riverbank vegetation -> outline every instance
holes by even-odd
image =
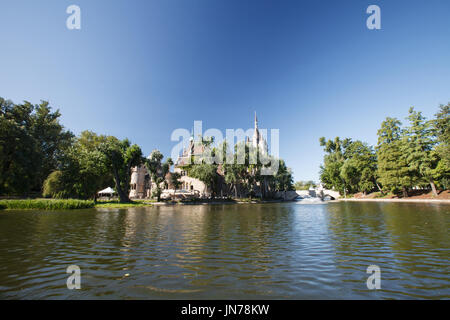
[[[152,206],[151,201],[131,201],[127,203],[121,202],[118,200],[112,200],[110,201],[97,201],[95,204],[95,208],[115,208],[119,209],[122,208],[143,207],[148,207]]]
[[[58,167],[58,161],[63,150],[69,147],[74,136],[70,131],[65,130],[59,122],[60,115],[59,111],[52,112],[48,102],[43,101],[39,104],[34,105],[26,101],[19,105],[0,97],[0,195],[15,195],[26,196],[40,193],[44,181],[53,170]]]
[[[95,202],[91,200],[65,199],[11,199],[9,200],[0,200],[0,210],[5,209],[16,210],[26,210],[30,209],[39,210],[68,210],[94,208],[114,208],[118,209],[122,208],[143,207],[147,207],[152,206],[152,200],[144,201],[131,201],[127,203],[120,202],[119,200],[103,201],[99,201]]]
[[[374,147],[364,142],[348,138],[342,139],[337,137],[333,140],[326,140],[324,137],[320,138],[320,145],[324,147],[325,154],[323,166],[321,166],[320,177],[326,188],[333,188],[345,196],[349,194],[379,192],[379,197],[384,197],[390,193],[396,196],[408,197],[416,190],[431,190],[434,197],[438,197],[438,190],[449,190],[450,178],[450,103],[439,107],[434,119],[428,120],[419,112],[410,107],[406,125],[402,127],[402,123],[398,119],[387,117],[382,123],[378,133],[378,144]]]
[[[131,169],[136,166],[145,165],[155,187],[152,196],[160,201],[163,186],[168,184],[166,175],[174,162],[169,158],[163,163],[163,155],[156,149],[148,160],[144,157],[140,147],[126,139],[121,140],[113,136],[99,135],[90,131],[84,131],[77,137],[61,124],[59,110],[53,111],[46,100],[34,105],[29,102],[18,104],[0,97],[0,196],[8,198],[40,198],[67,199],[67,202],[55,202],[19,200],[10,204],[20,207],[36,206],[37,209],[56,206],[72,206],[69,199],[76,199],[97,201],[97,191],[113,185],[121,203],[135,204],[129,200]],[[198,158],[184,168],[189,176],[201,180],[212,194],[212,198],[217,196],[254,197],[257,189],[262,199],[271,199],[278,191],[293,190],[292,173],[283,160],[270,157],[263,163],[258,150],[249,145],[245,146],[245,161],[241,164],[228,160],[225,153],[219,152],[227,150],[226,143],[212,148],[212,139],[202,137],[201,142],[205,148],[211,147],[214,158],[222,155],[222,164],[210,163],[206,159]],[[172,173],[169,180],[175,189],[180,187],[180,175]],[[272,175],[264,175],[263,171],[275,163],[278,170]],[[118,206],[118,204],[98,204],[108,206]],[[255,164],[251,159],[259,159]]]
[[[60,124],[60,114],[58,110],[53,112],[48,102],[43,101],[36,106],[26,101],[22,104],[16,104],[0,97],[0,195],[8,197],[14,196],[21,197],[45,197],[61,199],[91,199],[96,200],[96,192],[109,185],[114,185],[121,202],[129,202],[128,193],[129,189],[130,171],[133,166],[138,165],[143,161],[141,149],[136,145],[132,145],[128,139],[120,140],[112,136],[98,135],[89,131],[84,131],[77,137]]]
[[[65,210],[80,209],[93,208],[95,205],[93,201],[86,200],[68,199],[59,200],[57,199],[22,199],[18,200],[0,200],[0,207],[4,207],[6,209],[16,209],[25,210],[29,209],[42,210]]]

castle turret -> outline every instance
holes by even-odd
[[[261,134],[258,128],[258,122],[256,112],[255,110],[254,127],[254,132],[252,140],[252,144],[254,148],[258,148],[261,154],[266,154],[268,153],[268,149],[267,144],[264,138]]]

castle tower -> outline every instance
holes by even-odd
[[[252,145],[254,148],[258,148],[261,154],[268,154],[268,150],[267,143],[264,138],[261,134],[258,128],[258,122],[256,112],[255,110],[254,127],[254,132],[252,140]]]
[[[130,182],[130,188],[129,197],[132,198],[143,198],[145,195],[145,176],[147,172],[145,167],[146,166],[142,165],[137,167],[132,168],[132,170]]]

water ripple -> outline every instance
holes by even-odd
[[[448,206],[432,206],[404,204],[350,203],[331,203],[327,205],[301,205],[294,203],[256,205],[178,206],[116,210],[82,210],[75,212],[32,212],[8,211],[0,214],[0,297],[32,299],[220,299],[325,299],[450,299],[450,241],[449,236],[450,214]],[[373,264],[380,266],[382,277],[382,289],[377,291],[367,290],[367,267]],[[66,268],[72,264],[80,266],[82,273],[82,290],[68,290]]]

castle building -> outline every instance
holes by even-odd
[[[199,197],[206,197],[211,194],[211,190],[208,190],[205,184],[201,181],[195,178],[189,177],[183,168],[188,164],[189,164],[192,157],[202,156],[204,149],[204,145],[195,142],[193,137],[190,137],[189,146],[184,149],[174,164],[174,172],[180,174],[180,178],[181,186],[177,193]],[[140,165],[142,166],[132,168],[130,187],[130,191],[129,195],[130,199],[140,199],[151,198],[152,194],[152,189],[156,186],[151,180],[150,174],[147,171],[145,165]],[[246,142],[259,150],[260,153],[264,154],[268,154],[268,146],[266,140],[259,130],[257,117],[255,112],[253,136],[246,138]],[[173,186],[170,182],[170,177],[171,173],[169,172],[166,176],[166,183],[167,187],[161,185],[161,189],[171,190],[172,194],[174,194]],[[217,171],[218,175],[223,178],[223,172],[220,164]],[[219,193],[223,193],[222,189]]]
[[[188,147],[184,149],[181,155],[177,160],[174,166],[174,172],[180,174],[181,190],[186,191],[192,193],[196,196],[202,196],[208,195],[208,191],[205,184],[201,181],[195,178],[189,177],[183,167],[190,163],[191,159],[197,157],[201,157],[204,150],[204,146],[198,143],[195,143],[194,138],[191,136]]]

